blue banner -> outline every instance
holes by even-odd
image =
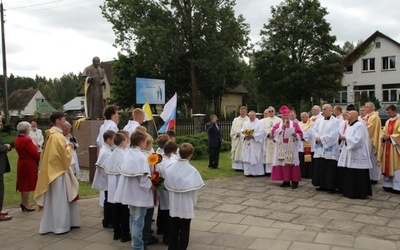
[[[142,104],[146,103],[146,101],[150,104],[165,104],[165,80],[158,79],[140,78],[136,78],[136,103],[138,104]]]

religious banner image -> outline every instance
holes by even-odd
[[[165,80],[158,79],[142,78],[136,78],[136,103],[139,104],[144,104],[147,102],[150,104],[165,104]]]

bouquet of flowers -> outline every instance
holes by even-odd
[[[254,131],[254,130],[249,129],[245,129],[243,132],[243,134],[247,137],[248,136],[252,136]]]
[[[151,179],[153,185],[158,189],[163,188],[163,185],[164,179],[160,174],[158,170],[157,172],[156,165],[162,161],[162,156],[161,154],[153,153],[148,156],[148,163],[153,166],[154,166],[154,170],[151,175],[150,179]]]
[[[160,174],[158,171],[153,171],[152,175],[151,173],[151,178],[150,178],[152,182],[153,185],[158,189],[163,189],[163,185],[164,179]]]

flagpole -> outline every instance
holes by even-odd
[[[157,130],[157,125],[156,125],[154,117],[153,118],[152,120],[155,128],[156,134],[157,132],[157,138],[159,136],[158,129]]]

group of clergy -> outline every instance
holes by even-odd
[[[379,115],[372,102],[368,102],[360,108],[360,116],[352,103],[343,112],[340,106],[333,107],[326,103],[322,108],[316,104],[311,111],[311,116],[306,112],[301,113],[301,122],[296,119],[295,112],[286,106],[282,106],[279,111],[280,117],[276,116],[274,107],[268,107],[264,112],[264,118],[259,120],[254,111],[247,112],[247,108],[243,106],[240,110],[240,116],[234,119],[230,133],[232,145],[231,153],[232,163],[232,168],[236,170],[243,170],[245,176],[262,176],[266,174],[271,176],[271,180],[278,180],[283,181],[280,187],[289,187],[296,189],[301,178],[310,178],[317,191],[325,191],[331,193],[340,193],[350,198],[360,198],[364,199],[372,195],[371,184],[375,184],[383,177],[383,189],[389,192],[400,193],[400,164],[400,119],[395,105],[389,105],[386,109],[389,119],[382,130]]]

